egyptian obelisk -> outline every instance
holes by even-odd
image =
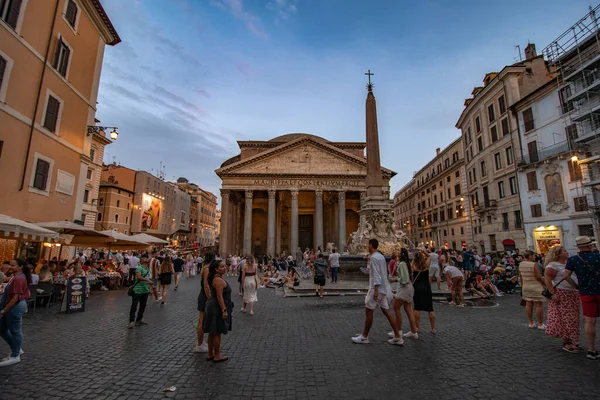
[[[366,101],[366,137],[367,159],[367,167],[366,186],[367,188],[366,199],[361,208],[361,213],[369,214],[374,211],[382,210],[387,211],[391,209],[391,204],[389,198],[389,194],[383,190],[384,186],[380,160],[378,129],[376,105],[376,101],[373,92],[373,85],[370,78],[373,75],[370,70],[366,74],[369,79],[367,87],[368,91]]]

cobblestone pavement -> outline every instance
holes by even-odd
[[[260,289],[254,318],[237,311],[234,315],[233,332],[223,337],[223,353],[232,357],[227,363],[216,364],[205,361],[205,354],[194,354],[196,306],[199,279],[183,282],[178,292],[171,291],[167,307],[149,304],[145,318],[151,325],[131,330],[126,329],[130,300],[125,291],[94,292],[83,314],[67,315],[41,311],[24,321],[24,353],[21,364],[0,369],[0,399],[131,399],[176,398],[239,399],[283,398],[382,399],[390,398],[421,399],[544,399],[598,399],[600,363],[585,359],[583,354],[573,355],[561,351],[558,339],[546,337],[543,331],[527,329],[525,316],[517,296],[500,298],[498,307],[459,309],[437,304],[438,335],[430,334],[427,319],[422,320],[420,340],[407,342],[404,347],[390,346],[386,341],[389,328],[382,314],[377,311],[369,345],[354,345],[349,338],[360,332],[363,324],[363,298],[358,296],[319,298],[284,298],[273,289]],[[163,387],[177,386],[176,392],[163,393]],[[240,306],[240,298],[235,295],[236,309]],[[1,350],[7,352],[5,343],[0,341]],[[236,278],[228,278],[234,286]]]

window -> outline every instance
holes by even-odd
[[[59,36],[55,51],[54,61],[53,65],[56,70],[65,78],[67,74],[71,50],[67,44],[63,39],[62,36]]]
[[[84,192],[84,196],[83,201],[84,203],[88,203],[89,199],[89,190],[86,189]]]
[[[483,145],[483,141],[482,136],[480,136],[477,138],[478,150],[480,152],[482,151],[484,147]]]
[[[13,64],[12,59],[0,52],[0,102],[4,102],[6,98],[6,95],[8,87],[8,83]]]
[[[509,218],[508,213],[503,213],[503,230],[509,230]]]
[[[508,118],[506,118],[501,121],[501,125],[502,135],[505,136],[509,134],[509,131]]]
[[[510,145],[507,149],[506,147],[506,157],[507,165],[509,165],[513,164],[513,155],[512,148]]]
[[[445,221],[445,210],[446,209],[442,208],[440,210],[440,221]]]
[[[447,230],[443,230],[443,235],[444,237],[447,236]]]
[[[505,196],[504,181],[499,181],[498,184],[498,188],[499,198],[504,198]]]
[[[19,15],[21,10],[22,0],[0,0],[0,17],[11,27],[16,30],[19,19]]]
[[[464,227],[461,227],[460,229],[461,235],[464,235]]]
[[[571,182],[576,181],[582,180],[582,172],[581,167],[577,161],[568,160],[568,168],[570,180]]]
[[[453,163],[458,161],[459,159],[459,157],[458,152],[454,152],[452,156],[452,161]]]
[[[90,157],[93,162],[95,158],[95,153],[96,149],[92,147],[90,150]]]
[[[447,210],[447,214],[448,220],[451,220],[453,217],[453,208],[451,205]]]
[[[567,138],[570,141],[574,140],[578,138],[578,134],[577,127],[575,124],[574,124],[567,126],[565,129]],[[0,82],[0,86],[1,88],[1,84]],[[1,77],[1,73],[0,75]]]
[[[494,154],[495,164],[495,169],[498,170],[502,168],[502,162],[501,155],[499,152]]]
[[[571,86],[567,86],[565,87],[559,91],[559,101],[560,99],[562,113],[566,113],[573,110],[574,106],[573,101],[570,102],[566,100],[572,95]]]
[[[490,245],[492,251],[496,251],[497,250],[496,241],[496,236],[494,235],[489,235]],[[483,254],[483,251],[482,252]]]
[[[510,177],[509,179],[509,183],[511,195],[513,195],[517,194],[518,189],[517,188],[516,178],[514,177]]]
[[[494,105],[493,103],[488,106],[488,113],[489,121],[490,123],[494,121],[495,119],[495,114]]]
[[[522,114],[523,117],[524,127],[525,132],[528,132],[534,129],[534,123],[532,110],[533,109],[529,108],[525,110],[524,110]]]
[[[434,205],[437,205],[437,195],[434,194]]]
[[[117,214],[115,214],[114,219],[115,223],[118,223],[119,221],[119,215]]]
[[[593,225],[591,224],[586,224],[584,225],[578,225],[579,235],[581,236],[585,236],[594,237],[594,232]]]
[[[492,143],[496,142],[498,140],[498,136],[497,129],[496,125],[495,125],[490,128],[491,136]]]
[[[32,187],[39,190],[44,192],[48,192],[48,183],[50,171],[50,162],[47,161],[40,158],[36,159],[36,164]]]
[[[531,171],[526,174],[527,178],[527,182],[528,188],[529,191],[538,190],[537,175],[536,171]]]
[[[455,172],[455,177],[458,178],[460,177],[460,172],[458,171]]]
[[[451,198],[451,190],[449,187],[447,190],[447,198]]]
[[[472,171],[473,173],[473,182],[477,182],[476,170],[474,167]]]
[[[541,217],[542,215],[542,213],[541,204],[534,204],[530,206],[531,210],[532,217]]]
[[[574,198],[574,204],[575,210],[576,212],[587,211],[588,209],[587,198],[584,196],[580,197],[578,197]]]
[[[88,167],[86,177],[88,179],[92,179],[92,169],[89,169]]]
[[[128,224],[129,223],[128,220],[130,218],[126,217],[125,219],[125,223]]]
[[[487,172],[486,168],[485,161],[482,161],[480,165],[481,169],[481,175],[482,177],[486,177],[487,176]]]
[[[521,212],[522,211],[518,210],[514,212],[515,218],[515,228],[517,229],[521,229],[522,227]]]
[[[451,179],[450,175],[449,177],[448,175],[446,179],[447,183],[450,183]]]
[[[130,208],[130,203],[127,203],[127,210],[131,209]]]
[[[116,203],[116,207],[120,207],[120,200],[117,200]]]
[[[46,110],[44,120],[44,124],[43,126],[51,132],[56,134],[59,117],[60,107],[61,104],[59,100],[51,95],[48,95]]]
[[[102,221],[102,213],[98,213],[97,216],[97,221]]]
[[[506,104],[504,95],[503,95],[498,98],[499,110],[501,115],[505,113],[506,111]]]
[[[76,3],[72,0],[68,0],[67,5],[66,11],[64,16],[66,20],[73,29],[75,29],[77,18],[78,13],[78,9]]]
[[[539,160],[539,155],[537,147],[537,143],[538,142],[534,141],[533,142],[529,142],[527,145],[529,157],[531,163],[538,162]]]
[[[100,198],[99,201],[99,206],[103,206],[104,201],[103,198]]]
[[[475,119],[476,131],[477,133],[481,132],[481,125],[480,118],[478,115]]]

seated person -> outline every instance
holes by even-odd
[[[270,280],[273,275],[271,261],[269,261],[270,266],[271,267],[267,266],[260,281],[260,286],[263,287],[264,287],[270,284],[271,281]]]
[[[466,289],[472,293],[475,294],[481,298],[487,299],[491,298],[489,294],[481,284],[482,279],[481,275],[477,272],[475,272],[468,277],[465,284]]]
[[[41,269],[39,275],[39,282],[48,282],[53,283],[54,281],[52,273],[51,273],[49,265],[43,265]]]
[[[503,296],[503,295],[499,290],[493,283],[488,272],[484,272],[483,279],[481,283],[484,288],[489,292],[495,295],[499,296]]]
[[[514,293],[516,287],[518,282],[518,278],[512,267],[507,267],[505,271],[501,276],[502,282],[497,286],[500,290],[506,293]]]
[[[90,270],[90,274],[95,275],[97,276],[100,281],[101,279],[102,285],[100,289],[101,290],[105,291],[109,290],[107,286],[110,286],[110,278],[105,275],[107,275],[103,270],[102,272],[102,267],[98,264],[93,264]]]
[[[299,275],[295,269],[294,267],[290,267],[287,275],[282,278],[281,281],[291,287],[300,285],[299,284]]]
[[[0,265],[0,283],[3,283],[8,281],[8,272],[10,269],[10,262],[8,261],[4,261],[2,265],[1,267]]]

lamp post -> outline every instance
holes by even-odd
[[[97,126],[93,125],[95,126],[87,126],[87,136],[89,136],[94,133],[98,133],[106,131],[112,129],[109,134],[112,141],[115,141],[118,137],[119,134],[117,130],[118,129],[117,127],[113,127]]]

